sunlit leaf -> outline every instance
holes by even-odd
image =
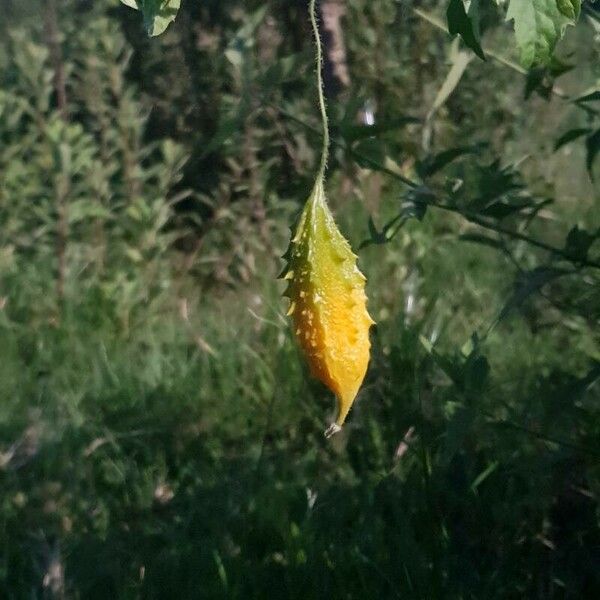
[[[472,58],[472,54],[462,51],[457,51],[454,55],[452,65],[434,100],[432,107],[429,112],[429,117],[442,107],[455,89],[460,81],[468,65]]]
[[[566,16],[563,11],[568,11],[566,4],[576,4],[569,0],[563,0],[563,10],[559,10],[557,0],[510,0],[507,16],[507,20],[514,20],[515,34],[522,64],[526,67],[549,64],[556,45],[562,37],[567,26],[574,25],[578,16],[578,12],[572,17]]]
[[[153,36],[157,36],[164,32],[170,23],[174,21],[180,7],[181,0],[121,0],[122,3],[130,7],[141,10],[144,22],[148,35]]]
[[[559,10],[563,15],[572,20],[575,21],[579,18],[581,10],[581,0],[556,0],[557,6]]]

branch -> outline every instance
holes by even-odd
[[[530,245],[549,252],[555,255],[582,266],[600,269],[600,262],[590,259],[582,259],[571,255],[563,249],[551,245],[522,233],[506,228],[499,224],[487,221],[478,216],[471,213],[466,213],[454,207],[438,203],[428,202],[428,206],[432,206],[461,216],[468,221],[479,226],[527,243]]]
[[[472,213],[465,213],[455,207],[435,202],[428,201],[426,205],[459,215],[469,222],[485,229],[519,240],[584,267],[600,269],[600,262],[591,259],[576,257],[571,255],[563,249],[551,245],[543,241],[534,238],[520,232],[509,229],[499,224],[490,222]],[[346,142],[332,137],[329,143],[348,152],[353,158],[358,159],[365,164],[369,164],[375,169],[395,178],[409,187],[416,189],[423,186],[399,173],[380,164],[375,160],[355,151],[348,146]],[[284,117],[302,126],[317,135],[322,135],[318,129],[279,107],[271,105]]]

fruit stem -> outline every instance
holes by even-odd
[[[323,61],[322,54],[322,46],[316,14],[316,0],[310,0],[309,9],[309,13],[316,45],[317,78],[318,98],[323,130],[323,139],[322,152],[319,170],[318,179],[322,179],[326,169],[328,157],[329,143],[329,132],[328,119],[325,102],[322,72]]]

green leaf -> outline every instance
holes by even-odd
[[[575,103],[589,102],[596,101],[600,101],[600,90],[596,90],[589,93],[579,97],[574,100]]]
[[[422,186],[408,191],[402,201],[401,210],[401,214],[404,219],[416,218],[417,220],[422,221],[426,213],[428,205],[436,200],[435,195],[427,188]]]
[[[493,202],[487,206],[481,208],[479,212],[481,214],[496,219],[501,219],[531,207],[535,206],[535,200],[529,196],[523,199],[515,198],[504,198]]]
[[[459,34],[466,46],[475,52],[482,60],[486,59],[480,42],[479,21],[479,0],[471,0],[468,12],[465,9],[463,0],[450,0],[447,12],[448,32],[453,36]]]
[[[496,321],[496,324],[503,320],[516,309],[519,309],[530,296],[541,291],[544,286],[552,281],[569,274],[571,272],[562,269],[551,267],[536,267],[530,271],[520,273],[517,278],[511,295],[504,305]]]
[[[476,144],[472,145],[455,147],[427,157],[421,161],[416,162],[416,170],[420,177],[424,179],[433,175],[458,158],[468,154],[478,154],[483,149],[483,144]]]
[[[587,153],[586,162],[586,166],[591,178],[593,179],[593,166],[595,159],[600,151],[600,129],[598,129],[586,139],[586,147]]]
[[[592,129],[588,128],[576,128],[568,131],[561,136],[556,142],[554,147],[554,151],[558,150],[565,145],[574,141],[581,137],[590,133]]]
[[[170,23],[174,21],[180,6],[181,0],[121,0],[122,3],[132,8],[137,9],[142,11],[144,22],[148,35],[153,36],[157,36],[164,32]]]
[[[553,56],[549,65],[530,69],[527,75],[525,91],[525,99],[529,98],[533,92],[537,92],[544,99],[549,100],[551,95],[556,78],[572,70],[575,66],[562,62]]]
[[[464,214],[479,214],[495,218],[502,218],[512,213],[535,207],[535,200],[525,189],[519,172],[513,165],[501,166],[499,160],[495,160],[490,164],[481,165],[474,162],[457,165],[457,175],[462,184],[448,189],[449,195],[455,208],[459,209]]]
[[[556,0],[559,11],[568,18],[576,22],[579,17],[581,10],[581,0]]]
[[[472,394],[477,394],[483,392],[489,379],[490,367],[487,358],[476,349],[468,358],[465,363],[464,372],[464,381],[465,389]]]
[[[472,54],[462,51],[456,51],[452,58],[452,65],[446,77],[435,98],[432,106],[426,119],[430,120],[437,111],[443,106],[455,89],[460,81],[469,63],[472,58]]]
[[[478,487],[498,468],[499,462],[497,461],[492,461],[483,472],[478,475],[471,485],[471,491],[476,492]]]
[[[361,249],[372,244],[381,245],[391,241],[409,219],[413,218],[422,221],[426,213],[427,207],[429,203],[435,200],[433,193],[424,187],[409,190],[402,199],[401,208],[400,212],[383,226],[382,230],[378,231],[371,216],[368,223],[370,238],[362,242],[359,247]]]
[[[591,247],[600,236],[600,228],[594,233],[590,233],[584,229],[580,229],[578,226],[574,226],[568,233],[565,244],[565,252],[574,258],[580,260],[586,260]]]
[[[507,20],[514,20],[515,34],[522,64],[526,67],[549,64],[556,45],[563,35],[567,25],[574,25],[579,14],[574,7],[578,0],[510,0],[507,16]],[[573,9],[573,17],[565,15],[567,8],[563,6],[563,10],[559,10],[559,3],[564,5],[571,4]]]

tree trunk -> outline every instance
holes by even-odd
[[[325,49],[324,56],[324,82],[325,92],[328,97],[335,97],[350,85],[350,78],[348,69],[346,49],[342,24],[342,19],[347,11],[343,0],[323,0],[320,7],[322,28],[321,29]]]

